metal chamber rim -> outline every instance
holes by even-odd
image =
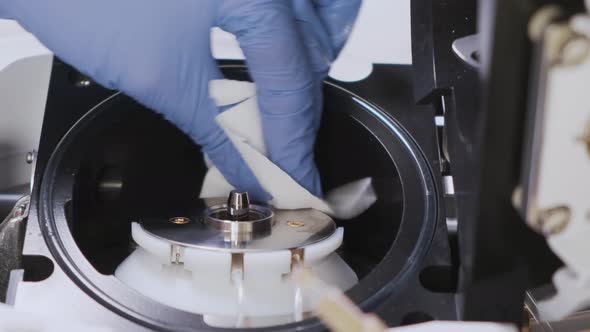
[[[139,324],[156,330],[193,330],[198,327],[211,330],[223,330],[204,325],[201,315],[191,314],[167,307],[130,291],[117,280],[105,282],[105,278],[92,268],[78,248],[70,232],[63,210],[68,195],[55,189],[61,165],[66,151],[74,142],[77,134],[94,119],[100,115],[103,108],[109,107],[125,96],[114,94],[91,110],[76,123],[61,140],[47,165],[41,184],[39,204],[39,222],[43,235],[54,258],[67,275],[90,296],[106,307]],[[400,268],[399,272],[390,279],[379,284],[375,293],[359,295],[360,291],[355,292],[355,288],[363,283],[363,279],[351,290],[352,296],[366,310],[371,310],[377,307],[384,299],[395,295],[400,287],[396,287],[411,275],[427,252],[429,243],[433,236],[437,217],[437,195],[432,172],[421,150],[408,132],[384,111],[377,106],[333,83],[327,81],[326,84],[350,96],[353,102],[368,113],[390,132],[408,152],[407,157],[415,163],[415,175],[423,192],[423,214],[421,218],[422,227],[417,234],[412,234],[415,239],[410,254]],[[313,319],[288,325],[272,327],[276,331],[291,331],[302,328],[310,330],[323,330],[318,320]],[[387,264],[387,257],[392,255],[397,241],[396,240],[380,264]],[[404,208],[402,223],[408,222],[410,212]],[[150,312],[161,312],[165,318],[150,316]]]

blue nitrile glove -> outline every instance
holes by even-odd
[[[214,120],[220,111],[209,97],[208,86],[210,80],[222,78],[210,51],[210,28],[216,26],[235,34],[246,57],[250,72],[256,84],[266,143],[270,159],[315,195],[321,196],[321,187],[313,152],[321,111],[321,81],[346,40],[358,12],[361,0],[156,0],[0,0],[0,16],[14,18],[35,35],[59,57],[108,88],[120,90],[146,106],[160,113],[190,136],[203,150],[231,184],[239,189],[249,191],[255,200],[268,200],[269,196],[261,187],[235,148]]]

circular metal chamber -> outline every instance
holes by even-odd
[[[129,288],[112,275],[116,267],[133,249],[130,239],[130,221],[140,221],[145,228],[155,232],[157,222],[172,227],[196,227],[198,217],[208,205],[196,198],[206,170],[199,150],[189,138],[159,116],[119,93],[100,103],[76,123],[60,142],[44,168],[35,211],[39,212],[39,225],[55,261],[74,283],[100,304],[124,317],[150,329],[178,331],[201,330],[220,330],[206,325],[201,315],[192,314],[168,307],[146,297]],[[378,201],[358,218],[346,221],[335,220],[336,225],[344,227],[344,242],[338,253],[355,271],[361,280],[347,294],[365,310],[375,309],[385,302],[392,303],[407,283],[416,279],[417,270],[429,248],[437,220],[438,196],[429,164],[419,146],[401,124],[392,117],[391,109],[386,110],[334,83],[325,83],[326,104],[316,150],[316,159],[325,191],[363,177],[372,177]],[[116,179],[121,182],[116,194],[102,200],[99,184],[106,170],[116,172]],[[308,224],[298,217],[279,216],[276,212],[276,226],[305,234]],[[289,325],[272,327],[273,331],[324,330],[319,321],[312,319]],[[247,79],[242,68],[226,69],[226,76],[236,79]],[[314,234],[327,234],[333,231],[334,224],[326,222],[325,232],[314,230]],[[187,218],[191,222],[175,225],[168,220],[180,217]],[[305,235],[298,242],[315,241],[314,237]]]

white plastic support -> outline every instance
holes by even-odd
[[[0,303],[0,330],[5,331],[24,331],[47,332],[69,331],[88,332],[114,332],[110,328],[81,323],[72,321],[65,321],[49,317],[37,312],[28,312],[24,310],[18,310],[11,306]]]
[[[337,250],[341,246],[343,239],[344,230],[342,228],[338,228],[334,234],[328,238],[324,240],[306,247],[304,252],[305,262],[308,264],[314,264],[326,258],[327,254],[325,253],[331,253]]]
[[[132,237],[139,247],[146,251],[163,263],[168,263],[170,260],[170,245],[164,242],[159,240],[155,237],[153,235],[149,234],[143,230],[139,223],[133,222],[131,229]]]
[[[545,114],[539,163],[538,186],[536,197],[536,209],[543,211],[557,207],[564,207],[568,209],[569,217],[559,221],[559,231],[548,235],[547,240],[551,248],[564,262],[565,266],[555,273],[553,280],[558,292],[554,297],[539,303],[539,311],[542,318],[546,320],[560,319],[569,314],[590,304],[590,260],[588,256],[590,249],[590,203],[589,199],[590,175],[590,96],[587,88],[590,81],[590,55],[580,64],[564,64],[553,66],[548,72],[548,84],[545,96]],[[588,26],[589,16],[577,16],[574,21],[578,27]],[[580,34],[585,29],[579,29]]]
[[[451,331],[456,332],[471,332],[475,331],[480,332],[517,332],[518,330],[516,326],[512,324],[500,323],[478,322],[466,322],[444,321],[433,321],[431,322],[425,323],[393,328],[389,329],[388,332],[447,332]]]
[[[293,263],[292,252],[286,249],[267,252],[247,252],[240,254],[241,264],[234,264],[233,260],[239,258],[229,252],[186,247],[181,247],[182,258],[175,261],[171,257],[171,253],[177,246],[146,232],[138,223],[132,223],[132,237],[139,246],[115,271],[115,276],[125,284],[148,297],[174,308],[205,315],[205,320],[210,324],[221,327],[234,327],[240,316],[248,317],[250,326],[264,326],[292,322],[295,303],[295,286],[290,276]],[[358,280],[355,273],[334,251],[341,245],[343,237],[343,229],[338,229],[331,237],[303,248],[304,262],[322,279],[340,289],[346,290],[353,286]],[[310,312],[313,307],[312,299],[303,298],[301,304],[304,312]]]

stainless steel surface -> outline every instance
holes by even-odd
[[[443,176],[443,184],[444,194],[447,195],[455,195],[454,181],[452,176]]]
[[[454,180],[452,176],[443,176],[443,184],[445,204],[446,223],[447,229],[450,235],[456,235],[458,231],[458,219],[456,215],[456,202],[455,195]]]
[[[225,241],[234,243],[234,246],[238,246],[242,242],[247,242],[271,234],[271,229],[273,225],[273,218],[274,214],[271,209],[263,206],[250,204],[248,193],[232,190],[227,199],[227,204],[223,204],[214,206],[205,210],[203,218],[205,224],[215,230],[222,232]]]
[[[27,222],[22,255],[42,256],[50,259],[54,267],[53,273],[46,280],[31,282],[23,280],[23,273],[12,273],[8,289],[12,292],[9,299],[16,309],[31,312],[40,312],[52,317],[58,317],[67,321],[87,323],[89,326],[102,327],[106,325],[114,331],[153,331],[124,318],[115,312],[102,305],[86,293],[65,273],[52,255],[45,241],[38,222],[35,218],[32,222]],[[114,276],[104,276],[109,282],[121,284]],[[38,211],[34,211],[35,207],[32,207],[31,215],[36,216]]]
[[[18,269],[16,270],[12,270],[9,275],[8,286],[6,293],[5,303],[14,306],[15,304],[16,294],[18,289],[17,285],[24,280],[24,269]]]
[[[210,208],[205,211],[203,219],[206,225],[215,230],[222,232],[226,242],[244,242],[269,235],[274,222],[274,214],[271,209],[263,206],[255,205],[249,205],[246,209],[242,208],[240,212],[242,214],[237,214],[234,206],[233,211],[234,215],[232,215],[232,206],[225,204],[215,206]]]
[[[300,210],[274,210],[274,224],[267,236],[253,237],[247,241],[232,242],[227,240],[227,232],[220,231],[207,225],[204,221],[197,221],[182,225],[177,225],[167,222],[142,224],[143,229],[153,235],[174,244],[189,247],[210,250],[237,252],[282,250],[300,248],[318,242],[331,236],[336,230],[336,225],[332,219],[324,213],[311,209],[304,209]],[[211,209],[224,209],[223,205]],[[227,221],[227,223],[239,223],[235,221]],[[251,210],[258,206],[250,205]]]
[[[0,220],[4,220],[4,219],[12,210],[17,202],[24,196],[30,194],[29,184],[23,184],[23,185],[1,190],[0,193]]]
[[[236,190],[232,190],[229,195],[227,202],[228,207],[227,211],[229,215],[232,220],[238,220],[242,218],[246,218],[249,214],[249,208],[250,204],[249,197],[247,192],[241,192]]]
[[[463,61],[467,64],[478,69],[480,65],[479,57],[480,41],[479,36],[476,34],[456,39],[452,44],[452,48],[454,53]]]
[[[446,218],[447,231],[451,234],[455,235],[458,231],[458,219],[456,218]]]
[[[24,241],[25,221],[28,216],[30,197],[26,196],[18,201],[12,210],[0,226],[0,301],[5,303],[11,270],[22,269],[22,250]]]
[[[2,52],[8,56],[22,54],[21,59],[17,59],[2,70],[0,77],[0,190],[17,186],[30,181],[31,166],[25,163],[27,153],[38,148],[49,80],[51,66],[53,58],[50,54],[27,57],[25,52]],[[15,45],[24,45],[17,40],[24,40],[15,35]]]

